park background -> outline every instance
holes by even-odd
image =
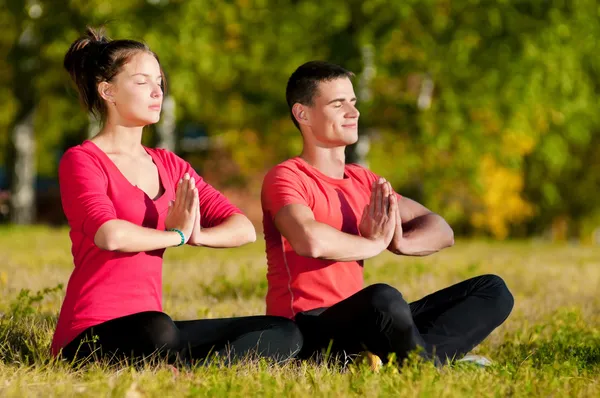
[[[3,260],[0,271],[0,395],[107,395],[132,397],[171,394],[187,396],[213,395],[322,396],[358,395],[451,396],[597,396],[600,371],[600,203],[597,199],[600,185],[600,51],[600,6],[594,0],[405,0],[305,0],[0,0],[0,223],[0,244]],[[411,365],[399,373],[389,366],[381,372],[338,372],[327,367],[273,368],[257,362],[231,369],[199,369],[178,377],[161,368],[121,371],[101,367],[75,372],[49,358],[48,348],[72,264],[68,235],[58,193],[57,166],[63,151],[96,134],[99,123],[84,111],[62,63],[66,50],[87,26],[105,26],[108,37],[144,40],[159,56],[168,82],[161,122],[146,129],[144,144],[169,148],[188,160],[207,181],[222,191],[247,213],[259,231],[258,242],[241,249],[220,251],[186,248],[166,251],[164,309],[176,319],[263,314],[266,264],[261,232],[260,185],[267,169],[301,151],[301,136],[290,121],[284,87],[293,70],[306,61],[320,59],[337,63],[356,73],[354,84],[361,113],[358,145],[348,148],[347,160],[364,164],[391,181],[396,191],[421,202],[446,218],[455,230],[457,246],[427,258],[400,258],[384,253],[365,267],[366,283],[385,282],[399,288],[409,301],[473,275],[492,272],[504,278],[515,297],[515,308],[509,319],[478,350],[497,364],[489,370],[454,367],[442,374],[427,366]]]
[[[0,51],[0,156],[3,215],[6,222],[61,222],[56,187],[57,163],[65,150],[94,134],[99,125],[84,112],[62,63],[67,48],[89,26],[106,26],[108,37],[144,40],[159,55],[169,83],[161,124],[147,128],[144,144],[171,148],[189,161],[212,184],[243,199],[239,201],[260,228],[259,186],[266,170],[284,159],[299,154],[302,139],[290,120],[284,94],[288,76],[301,64],[314,58],[338,63],[356,73],[355,88],[359,99],[361,144],[349,149],[349,161],[360,161],[390,180],[398,192],[422,202],[448,219],[459,235],[486,235],[496,238],[534,236],[599,242],[600,201],[596,200],[600,179],[600,98],[599,15],[596,1],[326,1],[253,1],[101,0],[72,1],[2,0]]]

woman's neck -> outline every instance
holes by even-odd
[[[142,135],[143,127],[132,127],[134,128],[112,125],[107,125],[91,140],[107,153],[125,153],[130,154],[145,153],[142,144]]]

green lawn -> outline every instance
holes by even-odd
[[[300,363],[278,366],[259,361],[251,361],[228,368],[213,366],[181,371],[175,375],[167,366],[149,365],[142,370],[131,367],[111,368],[97,365],[75,370],[49,359],[49,345],[64,290],[54,289],[60,283],[66,285],[72,266],[67,230],[40,228],[1,228],[0,233],[1,262],[0,271],[0,396],[201,396],[208,395],[231,396],[426,396],[430,397],[497,396],[600,396],[600,248],[528,241],[503,243],[479,241],[458,241],[454,248],[426,258],[402,258],[386,254],[367,262],[365,268],[367,283],[386,282],[398,288],[409,301],[471,276],[494,272],[505,279],[515,298],[515,307],[509,319],[474,351],[493,359],[495,365],[485,370],[466,365],[454,365],[438,371],[430,364],[410,361],[400,369],[389,365],[376,374],[363,365],[353,366],[343,372],[331,367]],[[240,249],[219,251],[185,247],[167,250],[164,267],[164,310],[176,319],[263,314],[266,288],[264,246],[261,242]]]

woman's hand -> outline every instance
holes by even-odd
[[[179,229],[184,235],[184,243],[188,242],[192,234],[196,221],[196,219],[199,215],[199,201],[197,188],[195,184],[195,179],[190,177],[187,172],[179,182],[176,191],[176,196],[175,201],[170,203],[168,213],[165,222],[165,229]]]

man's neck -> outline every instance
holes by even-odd
[[[345,162],[345,147],[326,148],[315,146],[306,145],[306,143],[300,156],[301,158],[324,174],[332,178],[340,179],[344,178]]]

